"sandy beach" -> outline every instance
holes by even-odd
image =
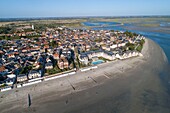
[[[14,89],[10,91],[0,93],[0,112],[3,113],[53,113],[170,113],[170,100],[168,100],[169,96],[165,87],[164,87],[159,75],[166,65],[167,63],[167,59],[164,53],[160,47],[154,42],[147,38],[144,47],[142,51],[143,57],[136,57],[121,61],[122,60],[114,61],[110,62],[99,65],[97,69],[92,70],[85,72],[77,72],[76,74],[61,78],[49,81],[45,81],[35,85],[23,87],[18,89]],[[30,94],[31,102],[31,106],[28,108],[28,94]]]

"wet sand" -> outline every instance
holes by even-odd
[[[104,64],[97,66],[100,68],[90,71],[81,73],[79,72],[75,75],[70,76],[53,80],[30,86],[12,90],[7,92],[0,93],[0,109],[1,113],[48,113],[111,113],[170,113],[170,101],[168,93],[161,80],[159,75],[167,64],[167,60],[165,55],[161,48],[151,40],[147,39],[144,47],[142,51],[143,57],[138,57],[129,59],[122,61],[115,61]],[[30,94],[31,103],[30,107],[28,107],[28,94]]]

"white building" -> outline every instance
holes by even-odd
[[[36,78],[41,77],[41,74],[39,72],[32,70],[34,71],[30,71],[28,75],[29,80],[30,79],[32,79]]]
[[[17,82],[23,82],[28,80],[27,75],[23,74],[21,74],[17,76]]]
[[[34,30],[34,25],[32,25],[32,30]]]
[[[80,56],[80,60],[82,61],[86,61],[86,63],[88,59],[91,59],[95,57],[102,57],[109,60],[115,60],[116,58],[115,54],[111,52],[99,50],[100,51],[92,51],[84,53],[88,56],[86,58],[81,55]]]
[[[113,49],[114,49],[118,47],[118,45],[116,44],[114,44],[109,47]]]
[[[53,69],[53,64],[51,63],[46,63],[45,65],[45,69],[49,70],[47,69]]]
[[[88,57],[85,55],[79,55],[79,58],[80,62],[81,62],[86,65],[88,65],[89,61]]]

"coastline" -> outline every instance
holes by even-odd
[[[138,57],[132,58],[122,61],[115,61],[104,64],[98,66],[98,69],[93,70],[81,73],[79,71],[77,74],[57,79],[30,86],[12,90],[7,92],[0,93],[1,98],[0,99],[0,108],[2,113],[14,112],[18,113],[23,112],[39,112],[43,113],[48,112],[54,112],[56,111],[61,113],[63,112],[94,112],[96,106],[98,102],[100,106],[104,105],[99,103],[110,98],[116,97],[113,100],[119,96],[125,97],[125,103],[121,102],[122,100],[117,100],[120,105],[121,106],[117,106],[114,102],[113,106],[116,113],[116,111],[124,112],[123,109],[129,109],[129,113],[138,112],[138,104],[142,104],[138,100],[138,96],[141,96],[139,92],[143,92],[138,86],[143,88],[143,86],[148,86],[145,88],[150,88],[155,91],[159,93],[157,88],[154,87],[162,87],[157,75],[158,75],[166,63],[167,59],[164,53],[160,47],[152,41],[150,39],[146,39],[145,45],[142,51],[143,57]],[[27,108],[27,95],[30,94],[32,99],[32,104],[30,108]],[[139,95],[135,98],[133,100],[130,105],[125,105],[128,98],[134,95]],[[152,81],[156,81],[154,85],[150,85]],[[137,106],[132,109],[129,108],[133,106]],[[134,81],[139,81],[135,84]],[[148,109],[145,108],[146,113]],[[111,92],[110,89],[114,89]],[[87,109],[87,105],[88,107],[89,111]],[[126,108],[121,108],[123,106]],[[97,110],[102,110],[101,108]],[[164,88],[161,89],[164,90]],[[163,112],[166,113],[166,111]]]

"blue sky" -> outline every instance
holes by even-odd
[[[17,17],[65,17],[84,16],[130,16],[151,15],[170,15],[170,9],[169,4],[170,6],[170,0],[1,0],[0,3],[0,18],[6,18],[10,17],[14,18]]]

